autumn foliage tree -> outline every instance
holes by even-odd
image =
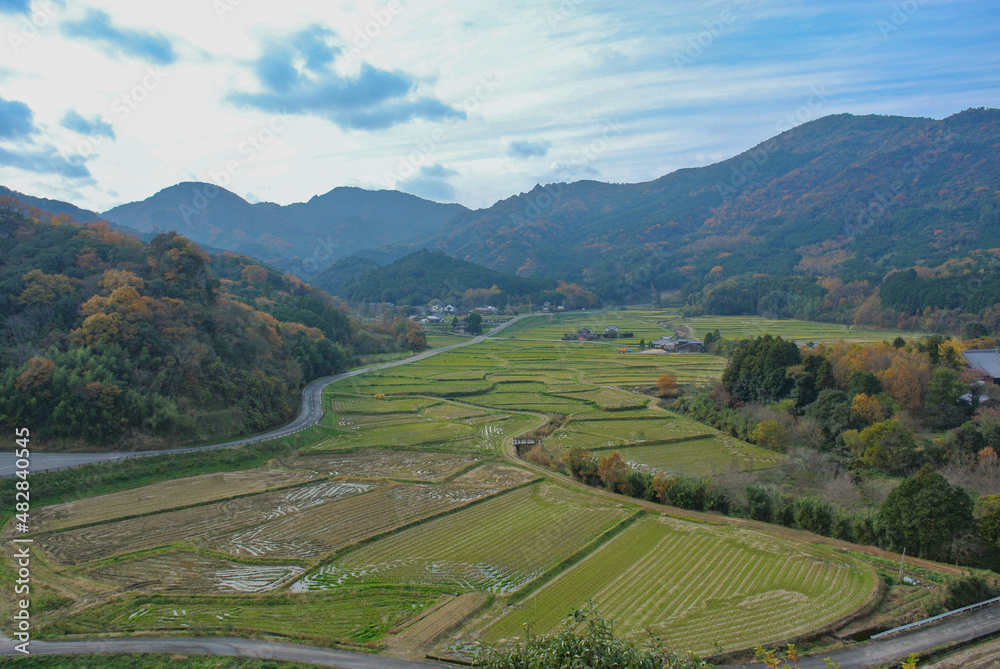
[[[309,380],[343,370],[355,353],[396,350],[395,339],[363,330],[343,312],[335,298],[234,254],[214,260],[189,240],[173,233],[156,236],[148,245],[111,229],[107,223],[77,225],[66,218],[0,209],[0,226],[15,232],[0,238],[0,355],[6,363],[0,371],[0,425],[15,426],[32,425],[39,442],[53,448],[78,445],[141,448],[221,438],[271,427],[290,418],[297,405],[299,388]],[[403,334],[409,345],[420,344],[412,327]],[[259,279],[262,269],[266,280],[251,287],[242,278]]]
[[[676,392],[677,386],[677,380],[675,375],[668,372],[660,376],[657,380],[656,384],[659,394],[663,397],[671,396]]]

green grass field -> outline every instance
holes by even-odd
[[[182,632],[192,634],[222,632],[232,634],[278,633],[293,638],[326,642],[332,638],[359,644],[376,642],[400,622],[421,612],[439,598],[443,591],[439,588],[386,586],[375,588],[345,588],[329,593],[312,593],[308,595],[277,595],[246,597],[127,596],[78,614],[60,623],[59,628],[64,633],[92,635],[110,632]]]
[[[486,641],[514,640],[523,636],[523,624],[531,622],[533,633],[543,633],[556,627],[573,608],[581,608],[592,599],[601,615],[615,621],[619,633],[640,640],[647,630],[666,641],[673,648],[688,648],[701,653],[714,651],[717,643],[724,649],[733,650],[799,634],[821,627],[860,607],[873,594],[876,578],[873,570],[847,556],[788,542],[759,533],[726,527],[695,524],[661,517],[649,517],[638,522],[547,586],[533,594],[485,630]]]
[[[843,339],[849,341],[879,341],[900,335],[912,337],[911,333],[854,329],[845,325],[786,319],[766,319],[761,317],[731,316],[707,316],[684,319],[676,312],[667,310],[627,310],[561,313],[535,316],[505,330],[503,336],[513,335],[526,339],[559,339],[566,333],[572,333],[584,327],[602,334],[606,326],[617,326],[621,332],[633,332],[633,337],[620,340],[620,344],[635,345],[642,339],[648,341],[679,331],[682,335],[702,339],[709,332],[718,328],[724,337],[731,339],[741,339],[770,334],[802,342],[828,342]],[[601,339],[597,341],[618,344],[619,340]]]

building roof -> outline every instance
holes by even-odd
[[[1000,378],[1000,350],[996,349],[989,350],[967,350],[963,352],[963,355],[972,368],[983,372],[990,377],[995,379]]]

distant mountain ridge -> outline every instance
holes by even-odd
[[[104,220],[103,216],[95,212],[78,207],[70,203],[50,199],[31,196],[0,186],[0,196],[8,196],[16,198],[25,204],[55,214],[65,213],[71,215],[77,222],[88,222],[98,220]]]
[[[467,210],[462,205],[437,203],[396,191],[372,191],[350,187],[338,187],[325,194],[315,196],[307,202],[283,206],[267,202],[252,204],[230,191],[210,184],[187,182],[169,187],[142,201],[118,206],[104,213],[108,220],[146,232],[174,230],[202,244],[246,254],[307,277],[338,259],[368,248],[408,242],[438,232],[446,221]]]
[[[972,109],[941,119],[836,114],[800,125],[734,158],[705,167],[679,170],[650,182],[620,185],[586,181],[546,185],[501,201],[487,209],[462,213],[447,223],[442,231],[409,247],[430,248],[504,272],[577,281],[605,297],[622,302],[641,301],[663,290],[681,290],[687,295],[702,294],[735,277],[828,276],[877,284],[891,271],[919,263],[933,265],[974,250],[1000,246],[1000,109]],[[733,308],[742,314],[746,303]]]
[[[432,300],[461,300],[466,291],[496,288],[497,306],[506,304],[507,296],[520,296],[535,295],[537,304],[547,300],[562,303],[561,295],[556,294],[557,282],[552,279],[538,279],[521,277],[489,269],[473,263],[451,257],[442,252],[421,250],[400,258],[385,266],[380,266],[372,260],[353,256],[338,261],[315,276],[312,280],[315,285],[351,302],[391,302],[401,304],[425,304]]]

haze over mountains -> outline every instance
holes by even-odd
[[[833,115],[796,127],[730,160],[701,168],[680,170],[648,183],[616,185],[587,181],[543,187],[499,202],[489,209],[462,213],[425,245],[492,268],[530,276],[551,276],[590,283],[622,279],[670,289],[714,272],[724,278],[745,272],[781,274],[800,270],[880,280],[888,269],[920,262],[936,263],[969,249],[997,247],[1000,191],[1000,111],[975,109],[943,119]]]
[[[1000,246],[1000,110],[972,109],[941,119],[836,114],[798,126],[734,158],[705,167],[680,170],[646,183],[612,184],[589,181],[544,185],[473,212],[460,205],[435,203],[401,192],[338,188],[300,204],[249,203],[229,191],[204,184],[182,182],[143,201],[119,206],[103,214],[112,222],[144,232],[175,230],[202,244],[248,254],[309,279],[338,260],[360,253],[366,258],[337,264],[320,282],[329,286],[425,247],[508,274],[575,282],[617,303],[647,299],[651,292],[681,290],[687,295],[741,293],[724,304],[706,304],[708,309],[739,313],[757,309],[757,302],[771,292],[810,294],[819,276],[877,286],[894,270],[917,266],[930,267]],[[48,210],[68,210],[49,200]],[[802,285],[790,288],[788,282],[797,277]]]
[[[143,201],[122,205],[105,212],[104,216],[111,221],[147,233],[159,230],[173,230],[203,244],[253,256],[307,277],[336,260],[365,249],[416,240],[439,231],[445,222],[466,209],[460,205],[436,203],[396,191],[370,191],[358,188],[340,187],[301,203],[284,206],[265,202],[252,204],[228,190],[204,183],[186,182],[165,189]]]

